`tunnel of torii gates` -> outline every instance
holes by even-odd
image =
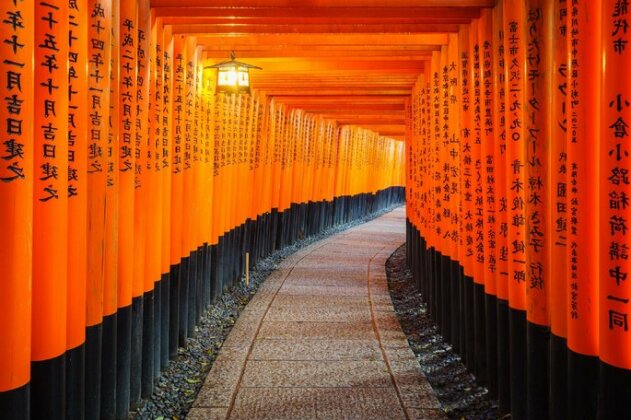
[[[408,260],[439,330],[501,407],[516,418],[627,418],[631,415],[630,248],[631,55],[628,0],[381,1],[189,0],[2,0],[0,8],[0,418],[124,418],[151,392],[158,376],[193,332],[202,311],[242,278],[247,252],[251,264],[300,238],[406,200],[408,220]],[[226,59],[232,49],[242,59],[264,69],[251,71],[252,94],[217,94],[212,65]]]

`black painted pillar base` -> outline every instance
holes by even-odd
[[[65,353],[61,355],[51,359],[40,361],[32,361],[31,366],[31,415],[33,419],[65,420],[67,414],[66,405],[66,358]]]
[[[30,405],[30,382],[25,385],[12,390],[0,392],[0,413],[2,413],[2,418],[8,420],[22,420],[31,418]]]
[[[116,362],[117,366],[116,377],[116,419],[125,419],[129,416],[130,398],[131,358],[132,312],[132,305],[118,308],[117,317],[117,335],[116,339],[117,353],[117,357]]]
[[[568,376],[567,342],[566,338],[551,334],[550,345],[550,402],[550,417],[553,419],[567,419],[568,413],[568,388],[567,384]]]
[[[144,293],[143,297],[142,336],[141,347],[142,351],[141,362],[141,398],[147,398],[151,396],[153,389],[153,369],[154,325],[154,292],[151,290]]]
[[[86,332],[85,359],[85,415],[86,419],[100,419],[101,411],[101,382],[102,348],[102,339],[103,327],[101,323],[93,326],[87,327]]]
[[[580,354],[568,349],[568,377],[567,381],[568,389],[568,419],[594,419],[597,415],[597,408],[599,384],[600,361],[597,357]],[[603,384],[603,386],[609,386],[609,384]]]
[[[67,419],[85,419],[85,343],[66,351],[66,397]]]
[[[510,362],[510,355],[509,308],[508,301],[497,298],[497,373],[499,414],[504,415],[510,413],[511,409]]]
[[[142,366],[142,338],[143,316],[143,296],[132,297],[132,323],[131,346],[130,402],[130,407],[133,411],[139,407],[141,400],[141,388]]]
[[[162,274],[161,285],[161,335],[160,364],[162,369],[166,369],[168,367],[169,357],[170,323],[170,303],[171,299],[170,292],[170,273]]]
[[[509,335],[510,339],[509,343],[510,349],[510,379],[511,401],[511,414],[513,419],[518,420],[526,419],[527,414],[526,409],[527,405],[526,368],[527,353],[526,349],[527,343],[526,312],[509,307]]]
[[[620,419],[631,417],[630,401],[631,395],[631,371],[610,365],[601,361],[600,364],[600,387],[598,401],[598,412],[597,414],[599,419]]]
[[[549,357],[550,341],[550,332],[549,327],[535,324],[528,322],[527,329],[527,418],[532,419],[541,419],[549,417],[549,375],[550,361]]]
[[[101,419],[114,419],[116,416],[116,383],[117,361],[117,314],[114,313],[103,318],[103,337],[102,342],[103,348],[102,352],[101,403]]]
[[[177,350],[179,346],[179,315],[180,311],[179,306],[179,292],[181,268],[180,264],[176,264],[170,266],[169,297],[169,342],[168,349],[169,359],[174,359],[177,355]]]
[[[181,265],[179,296],[179,322],[178,345],[181,347],[185,347],[188,330],[188,302],[189,286],[190,256],[181,259],[180,267]]]
[[[485,294],[485,319],[486,341],[486,361],[487,383],[490,395],[494,398],[497,398],[498,392],[498,378],[497,357],[498,353],[497,330],[497,299],[495,295]]]

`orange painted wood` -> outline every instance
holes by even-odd
[[[601,99],[602,113],[600,152],[600,191],[599,195],[600,207],[600,257],[601,261],[599,291],[599,341],[600,359],[610,365],[625,369],[631,369],[631,339],[628,329],[628,306],[631,293],[631,288],[628,283],[616,280],[612,273],[629,273],[630,264],[627,255],[629,242],[622,229],[614,229],[618,222],[628,216],[628,198],[631,188],[628,181],[620,181],[615,174],[628,167],[628,124],[631,119],[631,81],[626,73],[631,63],[631,51],[628,47],[629,34],[618,28],[621,18],[628,15],[628,10],[624,13],[617,8],[615,1],[604,1],[603,5],[602,28],[605,34],[602,38],[602,49],[604,57],[603,87]]]
[[[57,63],[68,63],[68,2],[60,0],[35,4],[35,31],[33,63],[37,68],[34,79],[34,113],[33,211],[32,326],[31,360],[40,361],[59,356],[66,351],[67,314],[68,216],[68,141],[68,81],[66,67]]]
[[[88,192],[87,187],[89,123],[88,58],[88,45],[89,17],[87,0],[79,0],[74,3],[69,3],[69,50],[68,73],[69,86],[68,153],[68,216],[70,221],[68,228],[68,258],[71,262],[68,267],[67,349],[73,349],[85,342],[86,312],[86,286],[88,269],[87,264],[88,226],[87,222],[88,208]]]
[[[88,207],[88,258],[86,310],[87,326],[99,325],[103,317],[105,269],[103,261],[105,257],[105,195],[108,170],[107,158],[110,116],[110,89],[109,64],[111,60],[111,43],[112,25],[110,17],[112,13],[112,0],[102,1],[89,0],[88,7],[90,11],[88,55],[92,58],[88,61],[88,79],[90,111],[88,147],[88,177],[87,181]]]
[[[599,243],[597,224],[590,222],[598,211],[598,183],[596,179],[598,167],[598,142],[593,141],[601,136],[600,119],[602,55],[601,50],[601,5],[596,2],[579,1],[577,16],[567,13],[569,74],[567,103],[568,117],[567,147],[568,161],[568,204],[571,217],[568,227],[568,271],[567,275],[569,285],[568,318],[568,347],[575,352],[585,355],[596,356],[599,350],[598,295],[598,285]],[[615,283],[615,278],[607,278]],[[580,45],[575,49],[574,44]]]
[[[526,78],[524,61],[527,54],[525,40],[527,23],[523,1],[516,0],[504,2],[503,18],[506,84],[506,116],[507,139],[506,165],[507,183],[506,187],[508,211],[507,215],[508,227],[508,278],[509,306],[514,309],[521,310],[526,310],[526,269],[525,204],[525,135],[524,131],[525,123],[524,109],[525,87]]]
[[[3,315],[0,319],[0,377],[0,392],[16,389],[28,383],[30,378],[32,253],[33,191],[35,171],[33,167],[34,154],[42,151],[34,148],[33,133],[33,68],[32,51],[34,47],[34,1],[26,1],[21,3],[3,2],[0,6],[0,15],[5,16],[11,13],[21,13],[21,26],[3,25],[0,30],[3,40],[14,36],[25,48],[15,49],[8,43],[0,43],[0,54],[8,61],[0,62],[0,91],[3,98],[8,97],[11,101],[0,105],[0,119],[3,133],[7,134],[0,148],[0,213],[0,250],[0,279],[0,305],[3,309]],[[17,107],[8,105],[16,103]]]
[[[469,277],[473,277],[474,245],[473,202],[473,177],[472,144],[473,140],[472,127],[473,84],[472,63],[472,52],[469,45],[469,39],[471,28],[463,25],[459,33],[460,81],[460,89],[459,93],[460,99],[460,151],[461,161],[460,170],[461,212],[460,217],[463,247],[463,256],[461,260],[464,270],[464,274]]]
[[[156,7],[155,3],[151,3],[159,17],[184,17],[188,19],[196,17],[203,18],[221,18],[240,21],[247,19],[254,19],[264,21],[269,21],[275,19],[299,19],[303,21],[317,20],[328,23],[338,20],[345,22],[351,19],[369,19],[373,21],[379,21],[385,19],[426,19],[434,21],[441,21],[445,19],[463,19],[467,22],[452,22],[456,23],[467,23],[471,19],[479,17],[479,8],[475,7],[407,7],[390,7],[394,5],[385,3],[381,6],[348,7],[339,4],[334,7],[310,7],[306,5],[287,5],[283,7],[258,7],[212,6],[206,7],[194,6],[182,7],[181,3],[174,7],[164,6]]]
[[[507,140],[506,119],[506,70],[503,23],[503,3],[499,2],[493,10],[492,22],[493,30],[493,48],[494,106],[493,119],[494,136],[495,179],[496,254],[496,295],[500,299],[508,302],[508,222],[507,215],[508,209],[506,176],[507,172],[506,159],[506,144]]]
[[[137,154],[141,149],[137,148],[135,136],[136,132],[137,92],[136,88],[137,78],[137,60],[138,42],[136,34],[138,29],[138,1],[120,1],[119,40],[116,44],[118,48],[118,64],[121,68],[117,83],[119,87],[118,96],[118,113],[117,124],[119,136],[115,136],[119,143],[115,146],[115,153],[118,157],[118,183],[119,193],[118,230],[118,253],[119,257],[118,266],[118,300],[121,307],[131,305],[132,294],[136,298],[142,294],[142,283],[134,278],[134,272],[135,250],[144,244],[144,240],[140,236],[136,239],[135,218],[135,175]],[[140,246],[134,245],[137,239]]]
[[[247,46],[290,45],[307,45],[311,46],[324,45],[339,45],[343,46],[354,45],[372,46],[409,45],[445,45],[448,40],[447,34],[424,33],[420,34],[347,34],[343,36],[336,34],[325,34],[304,34],[298,37],[293,34],[272,34],[238,35],[231,36],[222,34],[214,35],[206,34],[198,38],[199,44],[204,46],[221,45],[227,45],[235,47]]]
[[[485,9],[481,12],[479,31],[481,102],[480,107],[482,148],[481,152],[482,182],[484,197],[483,205],[484,209],[484,248],[485,256],[484,261],[485,293],[493,296],[497,296],[497,256],[496,237],[497,227],[495,206],[496,182],[497,177],[496,168],[501,162],[495,159],[495,131],[494,122],[495,100],[494,91],[497,86],[494,82],[494,55],[492,9]]]
[[[366,7],[384,7],[384,6],[405,8],[406,7],[489,7],[493,5],[493,0],[395,0],[391,1],[381,0],[352,0],[346,1],[343,5],[333,0],[306,0],[301,2],[301,7]],[[286,0],[232,0],[230,6],[237,7],[276,7],[281,8],[292,4]],[[225,1],[215,0],[188,0],[187,5],[193,7],[201,6],[206,7],[225,7]],[[178,0],[152,0],[151,7],[158,7],[181,6]]]
[[[150,77],[150,58],[151,16],[149,6],[149,0],[138,0],[137,39],[136,44],[137,48],[136,95],[136,111],[134,115],[134,120],[136,128],[134,140],[136,149],[134,188],[134,284],[138,284],[143,293],[153,290],[154,280],[151,271],[147,269],[147,263],[151,258],[150,243],[154,241],[153,234],[148,216],[154,207],[151,202],[153,198],[152,183],[147,164],[149,160],[148,140],[150,124],[150,95],[149,91]]]
[[[171,174],[172,170],[173,158],[172,144],[173,138],[173,125],[174,73],[174,41],[169,28],[165,27],[162,34],[163,50],[163,66],[162,111],[162,133],[159,139],[160,143],[162,192],[162,218],[161,222],[162,230],[161,263],[162,273],[169,273],[171,265],[171,246],[172,242],[171,235],[171,211],[172,179]]]
[[[529,322],[544,326],[550,326],[548,294],[550,287],[550,260],[551,228],[548,199],[550,192],[548,181],[551,167],[549,156],[550,145],[552,141],[549,99],[552,95],[551,86],[551,75],[547,70],[551,65],[550,55],[552,47],[550,33],[553,20],[553,2],[546,0],[526,0],[526,10],[529,17],[526,41],[532,60],[526,60],[526,73],[530,75],[525,89],[525,106],[526,182],[525,186],[527,227],[526,231],[527,261],[526,285],[527,297],[527,318]]]
[[[172,25],[174,33],[178,33],[193,35],[220,34],[274,34],[278,33],[305,34],[316,33],[327,34],[338,33],[342,34],[369,33],[437,33],[456,32],[459,26],[454,23],[443,23],[403,24],[399,23],[393,24],[386,24],[382,23],[369,25],[363,24],[333,24],[329,23],[304,25],[298,24],[254,24],[238,23],[216,24],[186,22]]]

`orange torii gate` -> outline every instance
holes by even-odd
[[[0,150],[0,212],[3,222],[0,298],[7,312],[0,322],[0,410],[2,418],[123,418],[153,391],[155,379],[193,332],[204,309],[241,280],[247,252],[251,264],[298,240],[403,200],[404,142],[358,126],[340,125],[333,119],[287,105],[261,90],[249,95],[215,95],[211,76],[203,67],[213,60],[194,36],[173,32],[174,26],[152,11],[149,0],[62,0],[42,3],[13,1],[1,6],[3,101],[0,110],[4,127]]]
[[[626,79],[620,72],[626,67],[628,6],[620,2],[505,0],[480,13],[480,17],[459,29],[459,94],[461,117],[457,120],[460,145],[460,246],[465,256],[459,262],[449,255],[436,231],[443,215],[417,199],[418,189],[434,196],[442,187],[415,175],[418,169],[433,181],[451,166],[443,150],[423,148],[432,139],[433,121],[428,121],[416,104],[433,103],[433,91],[422,74],[412,94],[412,109],[407,148],[408,258],[434,318],[478,379],[499,399],[500,409],[516,418],[624,418],[626,401],[631,393],[631,376],[625,358],[628,354],[627,265],[626,173],[629,100]],[[439,293],[454,282],[441,268],[446,254],[450,264],[462,266],[464,283],[461,298],[452,290],[449,305],[456,303],[464,331],[454,340],[443,319],[446,301]],[[483,284],[486,304],[481,310],[475,287]],[[431,59],[432,72],[443,63],[436,54]]]
[[[125,417],[153,392],[155,380],[193,333],[202,312],[241,280],[248,254],[250,266],[285,245],[406,199],[408,214],[408,259],[417,283],[441,331],[479,381],[499,401],[500,411],[516,418],[624,418],[631,393],[628,262],[629,110],[629,2],[614,0],[446,0],[439,6],[432,0],[354,0],[343,6],[332,0],[308,0],[290,7],[284,0],[132,0],[6,0],[0,7],[0,127],[0,302],[6,313],[0,317],[0,414],[9,418]],[[204,68],[225,59],[232,50],[265,70],[251,74],[253,93],[248,95],[215,94],[214,75]]]

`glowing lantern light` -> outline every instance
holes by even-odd
[[[233,50],[231,53],[231,60],[219,63],[211,66],[205,67],[205,69],[210,69],[215,68],[218,70],[217,74],[216,93],[250,93],[250,86],[249,69],[257,69],[261,70],[262,68],[249,64],[241,62],[235,60],[236,55]]]

